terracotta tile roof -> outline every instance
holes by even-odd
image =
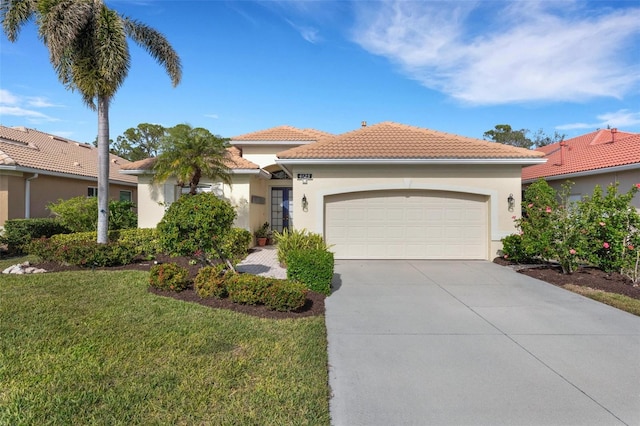
[[[324,138],[315,143],[297,147],[278,153],[278,158],[283,159],[443,159],[534,158],[543,157],[543,153],[481,140],[390,122],[383,122],[332,137]]]
[[[524,167],[522,171],[522,179],[527,181],[545,177],[558,176],[620,166],[635,164],[640,168],[640,134],[624,132],[611,132],[615,129],[603,129],[563,141],[564,153],[561,153],[560,142],[537,149],[538,152],[543,152],[548,160],[545,164],[540,164]]]
[[[333,136],[329,133],[313,129],[300,129],[290,126],[279,126],[268,129],[249,133],[237,136],[231,138],[231,145],[235,141],[309,141],[315,141],[322,137]]]
[[[241,152],[238,148],[232,146],[227,149],[228,156],[225,163],[231,170],[246,169],[259,169],[258,165],[242,157]],[[130,163],[123,167],[122,170],[151,170],[156,162],[156,158],[149,158]]]
[[[22,127],[14,128],[0,125],[0,166],[12,166],[39,170],[43,172],[52,172],[86,177],[97,178],[98,149],[91,145],[76,142],[72,140],[52,135],[35,130]],[[131,183],[136,183],[136,177],[122,175],[118,172],[123,166],[127,165],[129,161],[117,156],[110,154],[110,180]]]

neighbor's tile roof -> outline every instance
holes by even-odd
[[[38,170],[86,177],[97,178],[98,160],[98,152],[96,147],[64,138],[52,135],[35,130],[22,127],[8,127],[0,125],[0,166],[14,166],[34,169]],[[121,167],[127,165],[129,161],[110,153],[110,172],[109,179],[129,183],[136,183],[136,177],[119,174]]]
[[[537,149],[538,152],[543,152],[548,160],[545,164],[540,164],[524,167],[522,173],[522,180],[531,180],[545,177],[558,176],[638,163],[640,169],[640,133],[612,132],[613,129],[603,129],[563,141],[564,152],[562,156],[560,143],[553,144]]]
[[[227,148],[228,156],[224,163],[231,169],[259,169],[258,165],[242,157],[241,152],[238,148],[232,146],[232,147]],[[156,158],[149,158],[130,163],[123,167],[122,170],[151,170],[156,162]]]
[[[329,133],[313,129],[300,129],[290,126],[279,126],[268,129],[249,133],[237,136],[231,138],[231,145],[235,141],[271,141],[275,142],[280,141],[315,141],[324,137],[333,136]]]
[[[534,151],[496,143],[390,122],[382,122],[333,137],[324,138],[315,143],[294,148],[278,153],[278,158],[283,159],[442,159],[453,158],[457,159],[468,158],[534,158],[543,157],[542,153]]]

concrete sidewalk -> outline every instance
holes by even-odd
[[[330,403],[332,424],[340,426],[381,425],[640,425],[640,318],[491,263],[482,261],[336,261],[335,292],[325,301],[329,349],[329,377],[332,394]]]

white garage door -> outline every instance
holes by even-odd
[[[325,235],[337,259],[486,259],[488,250],[488,230],[487,197],[482,195],[437,191],[407,191],[373,191],[334,195],[325,199]]]

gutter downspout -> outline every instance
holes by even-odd
[[[39,175],[40,174],[36,173],[31,177],[26,179],[25,182],[25,218],[30,218],[30,194],[31,180],[38,179]]]

